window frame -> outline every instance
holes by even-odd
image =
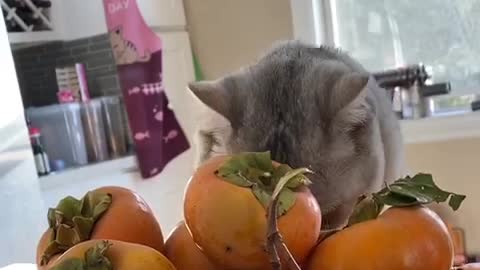
[[[330,0],[290,0],[292,12],[292,17],[294,34],[294,38],[301,41],[319,46],[324,45],[335,46],[333,33],[334,27],[330,3]]]
[[[339,43],[338,40],[335,40],[338,29],[335,29],[338,24],[335,9],[335,0],[290,0],[292,12],[292,16],[294,35],[295,39],[317,46],[326,45],[337,47]],[[453,89],[451,96],[461,97],[459,96],[478,95],[477,99],[480,98],[480,88],[476,90],[461,87]],[[405,64],[400,50],[398,57],[397,66],[401,66]],[[447,96],[439,97],[440,98],[448,98]]]
[[[423,119],[409,120],[401,120],[401,126],[405,144],[413,144],[439,142],[443,142],[451,140],[478,138],[480,137],[480,113],[459,114],[459,115],[436,117],[431,117]],[[323,44],[330,45],[334,45],[332,15],[331,13],[330,0],[291,0],[292,16],[293,22],[294,38],[318,46]],[[460,93],[464,95],[467,93]]]

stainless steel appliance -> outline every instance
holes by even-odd
[[[386,88],[389,92],[393,101],[394,109],[399,117],[403,119],[416,119],[431,116],[433,111],[433,102],[432,97],[450,93],[451,89],[450,83],[446,82],[444,83],[428,84],[427,82],[430,77],[424,65],[420,64],[374,73],[373,75],[381,87]]]

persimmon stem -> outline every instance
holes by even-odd
[[[288,182],[291,179],[300,173],[306,172],[300,170],[290,174],[288,173],[283,177],[279,181],[273,193],[270,204],[268,208],[267,223],[267,245],[266,249],[270,256],[272,268],[274,270],[281,270],[281,260],[279,254],[280,250],[282,257],[287,259],[287,269],[294,270],[301,270],[301,269],[283,240],[278,228],[277,215],[278,217],[278,204],[279,196],[284,187]],[[307,172],[309,171],[305,169]]]
[[[280,235],[278,229],[277,218],[276,218],[278,210],[277,207],[275,207],[278,202],[278,197],[274,199],[269,207],[267,222],[268,226],[267,233],[267,242],[266,249],[269,254],[272,267],[273,270],[281,270],[281,263],[276,244],[276,239]]]

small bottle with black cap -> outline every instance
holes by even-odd
[[[34,156],[34,159],[37,170],[37,174],[40,176],[44,176],[50,174],[51,170],[50,169],[49,158],[40,141],[40,138],[41,134],[39,129],[34,127],[29,127],[29,133],[33,152]]]

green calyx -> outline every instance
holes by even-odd
[[[389,185],[380,191],[369,196],[364,196],[360,199],[349,220],[349,226],[364,221],[377,218],[385,205],[396,207],[403,207],[429,204],[434,202],[438,203],[447,202],[450,207],[455,211],[459,209],[466,196],[442,190],[435,183],[431,174],[425,174],[421,173],[411,177],[407,177],[400,179]]]
[[[95,192],[89,192],[80,200],[70,196],[66,197],[60,201],[56,208],[50,208],[48,212],[48,217],[49,229],[51,233],[51,238],[49,243],[42,256],[41,265],[47,264],[51,257],[57,254],[64,252],[76,244],[89,239],[96,221],[100,218],[102,214],[106,212],[111,204],[112,198],[110,194]]]
[[[104,255],[112,244],[107,241],[102,241],[86,251],[83,258],[75,258],[69,259],[63,262],[59,265],[51,269],[53,270],[112,270],[113,268],[111,263],[109,259]]]
[[[275,188],[280,181],[286,182],[282,189],[275,192],[279,192],[278,209],[278,218],[286,213],[295,203],[296,198],[295,194],[295,190],[302,186],[307,186],[312,182],[303,174],[312,172],[305,168],[293,169],[286,165],[281,165],[273,167],[270,152],[261,152],[259,153],[244,153],[233,156],[226,162],[215,172],[217,176],[230,183],[241,187],[250,188],[258,201],[267,209],[272,199]]]

